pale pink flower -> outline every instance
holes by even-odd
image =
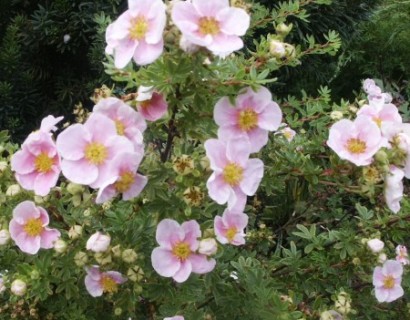
[[[397,124],[402,123],[402,118],[396,106],[392,104],[383,104],[381,107],[375,106],[371,101],[369,105],[363,105],[357,113],[358,116],[365,116],[371,119],[377,124],[379,128],[382,128],[382,124],[386,122],[392,122],[393,124]]]
[[[237,246],[245,244],[245,235],[244,230],[248,223],[248,217],[245,213],[238,211],[230,211],[226,209],[221,217],[216,215],[214,222],[214,228],[217,239],[220,243],[225,244],[229,243],[230,244]]]
[[[173,5],[171,17],[174,23],[180,30],[187,41],[196,45],[205,47],[216,55],[223,57],[243,47],[243,42],[239,37],[244,35],[249,27],[250,23],[250,18],[244,9],[229,7],[229,0],[193,0],[191,1],[178,2]]]
[[[9,224],[9,230],[11,238],[15,241],[16,245],[24,252],[30,254],[36,254],[40,248],[48,249],[53,248],[53,244],[61,235],[59,231],[55,229],[51,229],[47,227],[49,223],[49,216],[44,208],[35,206],[34,202],[30,201],[24,201],[17,205],[13,211],[13,217]]]
[[[205,143],[206,154],[210,161],[210,168],[214,171],[207,182],[207,187],[211,198],[219,204],[224,204],[228,202],[228,209],[232,209],[239,202],[244,206],[246,202],[246,195],[250,196],[254,195],[263,176],[264,163],[259,159],[248,159],[251,152],[250,143],[246,136],[238,136],[227,141],[223,141],[215,139],[208,139]]]
[[[194,53],[198,51],[200,47],[192,43],[188,40],[187,40],[185,36],[181,36],[179,44],[180,48],[185,52],[189,54]]]
[[[384,249],[384,242],[378,239],[372,239],[368,241],[367,240],[367,245],[369,248],[373,253],[377,253]]]
[[[85,278],[85,285],[87,290],[90,295],[94,297],[98,297],[103,295],[103,293],[114,293],[118,291],[118,285],[122,284],[128,280],[120,273],[116,271],[101,272],[99,266],[93,266],[86,269],[87,274]]]
[[[107,45],[105,50],[107,54],[113,54],[116,68],[123,68],[133,59],[139,65],[146,65],[151,63],[157,59],[163,52],[163,31],[166,23],[165,4],[160,0],[128,0],[129,9],[119,16],[118,19],[109,25],[106,31],[106,39]]]
[[[199,247],[199,243],[198,238],[202,237],[199,224],[194,220],[192,220],[179,224],[174,220],[170,219],[164,219],[158,224],[156,232],[156,239],[160,246],[154,249],[151,256],[152,265],[157,273],[164,277],[171,277],[177,282],[183,282],[187,280],[191,273],[204,274],[213,270],[216,263],[214,259],[208,259],[207,255],[195,253]]]
[[[389,209],[395,213],[399,212],[400,208],[400,202],[403,197],[403,184],[402,180],[404,176],[403,170],[394,166],[390,166],[390,171],[385,178],[385,189],[384,191],[386,203]]]
[[[375,296],[379,302],[391,302],[403,296],[404,292],[401,286],[401,282],[402,278],[403,268],[400,262],[392,260],[387,260],[382,267],[375,267],[373,275],[373,284],[375,287]]]
[[[140,86],[138,89],[138,94],[136,99],[137,103],[137,108],[140,113],[146,120],[151,121],[155,121],[159,119],[164,116],[168,109],[168,105],[163,96],[159,93],[154,91],[153,87]]]
[[[112,177],[116,172],[110,172],[110,161],[119,153],[133,150],[133,144],[126,138],[117,134],[116,123],[104,115],[94,112],[84,124],[76,124],[72,125],[59,134],[57,141],[57,148],[63,159],[61,165],[64,176],[72,182],[79,184],[89,185],[95,189],[106,183],[107,178]]]
[[[282,123],[281,126],[284,125],[284,127],[283,127],[276,132],[275,134],[280,134],[289,142],[291,142],[294,138],[296,134],[296,131],[295,131],[286,125],[287,124]]]
[[[257,92],[248,87],[245,92],[237,96],[235,103],[235,107],[232,106],[228,97],[223,97],[216,103],[214,111],[214,117],[215,121],[219,126],[218,135],[219,139],[228,140],[241,134],[248,136],[251,144],[251,152],[258,152],[261,148],[267,144],[269,131],[273,131],[278,129],[282,120],[282,114],[281,110],[276,102],[272,101],[272,96],[269,90],[261,86]]]
[[[165,320],[184,320],[184,317],[182,316],[175,316],[173,317],[167,317],[163,319]]]
[[[62,116],[55,118],[54,116],[50,115],[42,119],[40,130],[41,131],[47,133],[56,131],[57,129],[56,124],[60,122],[63,118]]]
[[[105,235],[100,232],[96,232],[89,238],[86,244],[86,249],[95,252],[103,252],[107,251],[111,241],[111,237],[109,235]]]
[[[369,102],[373,104],[376,107],[381,108],[385,103],[388,104],[392,101],[392,96],[388,93],[383,93],[381,88],[380,87],[376,85],[375,81],[371,79],[366,79],[363,84],[363,88],[366,93],[367,93]]]
[[[36,195],[45,196],[50,192],[50,189],[56,185],[61,170],[60,159],[55,143],[49,133],[39,131],[29,135],[29,136],[22,145],[22,149],[15,153],[11,159],[11,168],[15,173],[16,179],[23,188],[29,190],[34,190]]]
[[[396,260],[400,262],[401,264],[405,265],[409,265],[410,263],[410,261],[408,257],[408,254],[406,246],[402,245],[398,245],[395,250],[397,255],[396,258]]]
[[[99,189],[96,200],[97,204],[103,203],[111,199],[121,192],[122,194],[122,200],[129,200],[139,195],[147,183],[147,177],[146,177],[136,172],[142,159],[143,154],[137,153],[124,152],[119,154],[113,158],[113,161],[111,162],[109,171],[113,173],[113,176],[107,179],[105,183]]]
[[[351,162],[358,166],[364,166],[370,164],[373,156],[380,148],[383,141],[380,130],[376,123],[367,117],[359,116],[353,121],[345,119],[340,120],[331,126],[329,133],[329,137],[326,144],[337,153],[340,158]]]
[[[120,99],[114,97],[110,97],[105,99],[102,99],[94,106],[93,113],[100,113],[108,117],[115,122],[116,129],[118,134],[127,138],[134,144],[135,151],[139,152],[143,152],[143,137],[142,133],[146,130],[147,126],[145,121],[141,114]]]

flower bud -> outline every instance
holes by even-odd
[[[71,227],[68,232],[68,235],[70,239],[75,239],[79,238],[82,234],[82,230],[83,230],[82,226],[78,225],[75,225]]]
[[[10,185],[6,191],[6,195],[11,197],[16,195],[20,193],[21,191],[21,189],[19,185],[17,184],[12,184],[14,185]]]
[[[116,316],[120,316],[122,313],[122,309],[118,307],[119,308],[115,308],[114,313]]]
[[[26,282],[22,281],[24,280],[17,279],[13,281],[11,285],[11,292],[15,295],[19,296],[23,296],[26,292],[27,288]]]
[[[57,253],[61,253],[60,254],[65,252],[67,248],[67,244],[64,240],[60,239],[59,239],[54,242],[54,249]]]
[[[382,254],[379,254],[378,258],[378,262],[382,264],[387,260],[387,255],[384,253],[380,253]]]
[[[206,156],[205,156],[200,159],[200,164],[203,169],[207,171],[211,170],[210,169],[210,161],[208,157]]]
[[[342,315],[337,312],[333,310],[328,310],[330,311],[325,311],[321,313],[320,318],[320,320],[343,320],[343,319]]]
[[[276,31],[279,35],[285,36],[289,34],[293,27],[292,23],[288,25],[285,24],[285,23],[281,23],[275,27]]]
[[[335,302],[335,306],[336,310],[342,314],[346,315],[346,314],[350,313],[351,309],[351,299],[349,295],[345,292],[342,291],[337,297],[337,299]]]
[[[131,263],[135,262],[135,261],[138,257],[137,253],[132,249],[127,249],[122,252],[122,257],[123,261],[127,263]]]
[[[71,194],[73,195],[80,194],[84,191],[84,187],[81,185],[73,183],[69,183],[67,186],[67,191]]]
[[[2,294],[6,289],[6,287],[4,283],[4,279],[0,274],[0,294]]]
[[[109,235],[105,235],[99,232],[97,232],[91,236],[88,240],[86,245],[86,249],[95,252],[106,252],[110,244],[111,238]]]
[[[274,39],[273,38],[270,42],[269,47],[270,54],[276,58],[280,59],[285,57],[286,55],[286,48],[284,43],[278,40]]]
[[[81,251],[79,252],[77,252],[74,257],[75,264],[79,267],[81,267],[85,265],[88,261],[88,257],[86,253]]]
[[[111,263],[112,261],[112,257],[110,253],[96,253],[95,252],[94,257],[99,264],[102,265],[106,265]]]
[[[382,164],[387,164],[389,163],[388,158],[388,157],[387,153],[383,150],[379,150],[375,155],[375,159]]]
[[[121,247],[120,245],[117,245],[111,248],[111,252],[113,253],[114,257],[121,257],[122,254]]]
[[[367,245],[369,248],[373,253],[377,253],[383,250],[384,246],[384,242],[378,239],[372,239],[367,242]]]
[[[133,267],[128,269],[127,274],[127,276],[131,281],[136,282],[140,281],[143,279],[144,275],[144,273],[142,269],[137,265],[136,265]]]
[[[4,229],[2,230],[0,230],[0,245],[4,245],[8,243],[10,239],[10,234],[8,230]]]
[[[0,173],[4,171],[8,166],[7,162],[3,161],[0,161]]]
[[[199,247],[198,252],[205,255],[209,256],[214,255],[217,251],[217,244],[215,239],[211,238],[206,238],[208,239],[202,239],[199,244]]]
[[[351,105],[350,104],[349,109],[352,113],[356,114],[358,110],[358,108],[353,105]]]
[[[339,120],[343,118],[343,112],[336,110],[335,110],[331,112],[330,115],[331,119],[335,120]]]

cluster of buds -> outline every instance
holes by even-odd
[[[84,123],[87,119],[89,115],[89,112],[85,109],[84,108],[81,102],[74,106],[73,114],[77,117],[75,117],[75,121],[78,123]]]
[[[111,96],[112,90],[105,85],[104,85],[100,88],[96,88],[92,97],[89,98],[96,104],[101,100],[107,98]]]

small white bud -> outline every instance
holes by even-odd
[[[0,230],[0,245],[4,245],[8,243],[10,239],[10,234],[8,230],[4,229],[2,230]]]
[[[19,279],[17,279],[13,281],[11,285],[11,292],[15,295],[19,296],[23,296],[26,292],[27,288],[26,282],[23,281]]]

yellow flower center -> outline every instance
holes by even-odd
[[[382,119],[378,117],[373,117],[373,121],[377,124],[380,129],[382,124]]]
[[[54,162],[53,158],[50,158],[45,152],[41,153],[35,158],[34,163],[34,164],[36,171],[43,173],[46,173],[50,171],[54,163]]]
[[[238,124],[241,130],[245,131],[249,131],[252,130],[257,127],[258,121],[258,117],[257,113],[253,110],[249,108],[238,113]]]
[[[383,280],[383,284],[384,288],[388,289],[392,289],[394,287],[395,283],[395,282],[393,277],[389,275],[390,276],[386,276]]]
[[[104,292],[113,293],[117,292],[118,290],[118,284],[116,283],[114,279],[107,275],[103,275],[101,279],[100,280],[100,284],[103,289]]]
[[[219,23],[212,17],[201,17],[203,18],[199,19],[199,33],[201,33],[203,35],[215,35],[219,33],[220,31]]]
[[[191,250],[188,243],[184,242],[180,242],[173,247],[172,252],[173,254],[181,260],[183,261],[187,259],[190,255],[191,254]]]
[[[226,237],[230,243],[231,242],[232,242],[234,238],[237,233],[237,229],[234,227],[232,227],[228,229],[226,233]]]
[[[133,40],[141,40],[145,35],[148,30],[148,24],[145,18],[143,17],[137,17],[131,21],[132,25],[130,29],[129,30],[129,37]]]
[[[288,140],[292,139],[292,133],[289,131],[284,131],[283,133],[284,137]]]
[[[115,182],[114,186],[117,192],[123,193],[124,192],[128,191],[132,184],[134,183],[135,179],[135,175],[134,173],[130,171],[126,171],[121,174],[119,179]]]
[[[359,154],[365,152],[366,148],[366,143],[360,139],[352,138],[347,141],[347,145],[346,146],[349,152],[355,154]]]
[[[88,144],[85,149],[85,158],[91,163],[95,165],[99,165],[103,164],[106,159],[108,154],[107,149],[103,144],[96,142],[91,142],[93,143]]]
[[[234,186],[238,185],[243,178],[243,168],[238,165],[235,163],[230,163],[225,166],[225,167],[223,171],[223,177],[225,182],[232,186]]]
[[[34,219],[36,218],[32,218],[27,221],[23,228],[24,230],[28,235],[33,237],[41,234],[43,230],[43,223],[40,218]]]
[[[125,125],[119,120],[115,120],[116,129],[119,136],[120,135],[124,135],[125,131]]]

